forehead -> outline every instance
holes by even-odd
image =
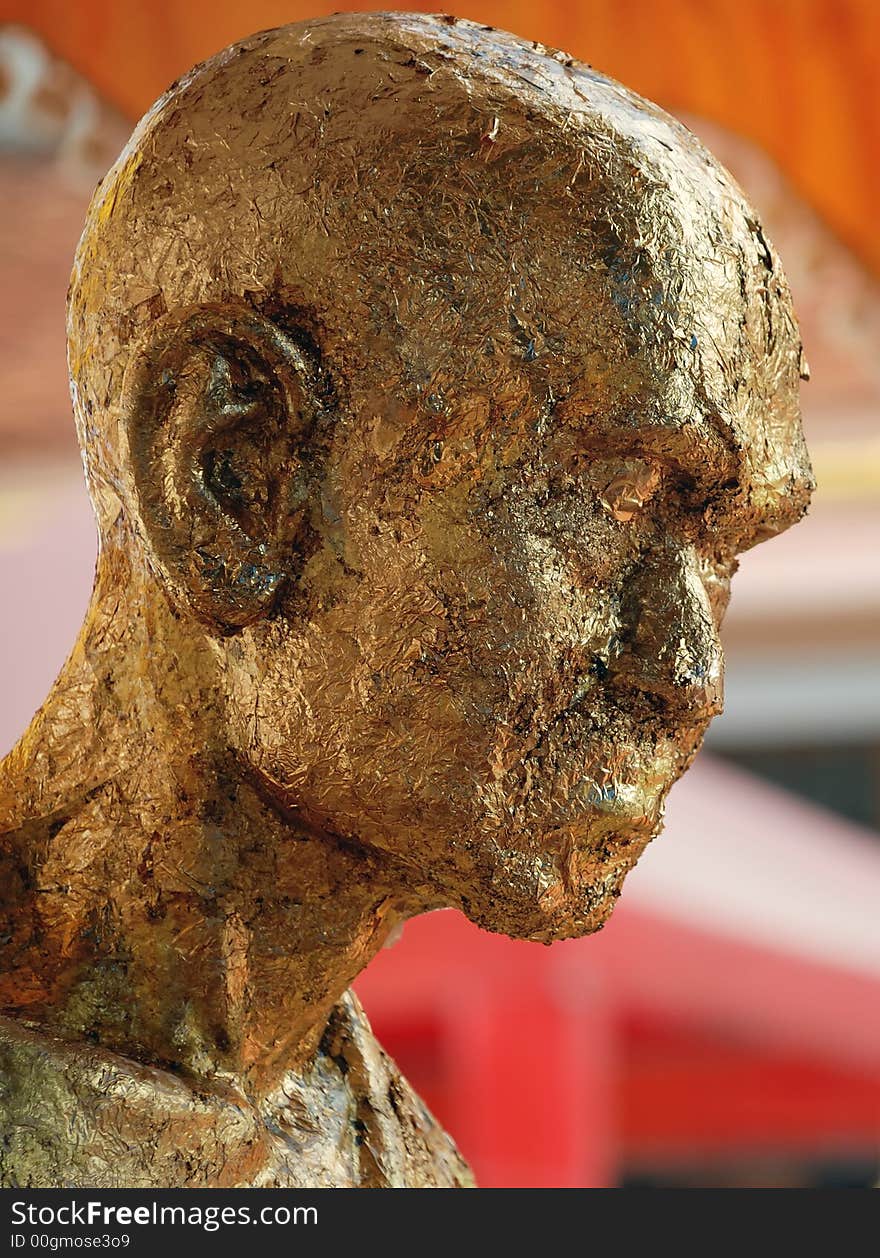
[[[472,24],[410,15],[347,15],[259,35],[199,68],[145,120],[97,199],[92,218],[98,237],[89,268],[113,265],[112,278],[91,288],[131,311],[139,298],[159,293],[166,307],[215,299],[225,291],[258,299],[273,291],[302,309],[338,347],[359,331],[378,353],[392,329],[401,363],[413,377],[450,373],[475,351],[501,347],[543,364],[601,343],[608,357],[652,355],[682,337],[691,343],[713,307],[729,314],[741,301],[758,255],[738,193],[689,132],[647,102],[563,55]],[[729,359],[728,325],[716,324],[702,341],[706,373],[711,373],[710,341]]]
[[[142,124],[93,206],[72,288],[72,360],[94,394],[112,397],[133,315],[241,296],[304,326],[352,404],[351,414],[402,407],[427,426],[488,415],[496,426],[548,408],[591,424],[720,425],[751,458],[755,477],[782,484],[797,462],[797,337],[779,267],[741,196],[690,133],[649,104],[588,69],[507,36],[458,23],[443,30],[436,19],[352,16],[261,35],[199,69]]]
[[[447,420],[499,425],[550,411],[593,438],[603,429],[654,428],[683,433],[693,461],[708,444],[726,446],[757,500],[802,493],[809,479],[801,432],[798,400],[800,341],[779,263],[740,193],[695,144],[676,134],[660,163],[637,144],[620,143],[590,159],[581,129],[532,128],[525,137],[512,130],[508,148],[494,154],[461,153],[455,164],[423,151],[401,171],[393,163],[374,177],[390,188],[380,221],[350,230],[348,253],[331,304],[345,328],[360,327],[357,346],[346,339],[346,378],[353,387],[407,402],[430,429]]]

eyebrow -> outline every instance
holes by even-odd
[[[799,467],[783,489],[775,487],[772,481],[756,478],[750,468],[746,450],[734,442],[726,424],[720,416],[709,414],[682,421],[637,422],[631,423],[615,421],[593,430],[603,446],[612,448],[617,453],[633,452],[656,458],[686,476],[707,491],[727,488],[738,492],[744,480],[762,488],[764,500],[761,507],[761,523],[753,527],[750,545],[764,537],[783,532],[802,518],[815,483],[808,469],[807,476]],[[714,467],[711,477],[706,475],[708,462]]]
[[[602,445],[611,447],[615,452],[629,449],[652,455],[700,483],[706,483],[706,464],[710,462],[720,471],[722,480],[737,480],[742,474],[746,465],[743,453],[737,448],[720,420],[701,417],[682,421],[667,420],[663,422],[626,422],[614,421],[591,430]],[[712,484],[719,478],[713,475]]]

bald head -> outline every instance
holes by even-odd
[[[422,15],[343,15],[266,32],[220,53],[175,84],[147,115],[96,195],[77,256],[70,299],[70,358],[80,432],[101,523],[116,517],[127,474],[119,427],[123,376],[132,352],[158,320],[199,306],[238,302],[265,314],[321,356],[345,410],[374,409],[376,387],[413,406],[466,408],[499,391],[515,406],[536,395],[596,413],[595,389],[639,395],[647,376],[666,378],[666,396],[652,388],[654,417],[691,423],[718,414],[739,446],[751,444],[756,420],[730,390],[738,376],[765,408],[777,386],[796,382],[799,346],[784,279],[754,216],[731,181],[686,129],[645,101],[563,54],[465,22]],[[770,477],[784,490],[787,451],[770,451]],[[793,413],[782,438],[790,444],[797,423]]]

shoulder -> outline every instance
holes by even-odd
[[[355,996],[347,992],[331,1012],[319,1050],[305,1072],[286,1075],[274,1092],[256,1107],[235,1087],[217,1079],[201,1085],[172,1072],[135,1062],[79,1040],[75,1041],[0,1015],[0,1187],[470,1187],[471,1174],[454,1146],[376,1042]]]
[[[354,1121],[360,1153],[362,1186],[391,1187],[473,1187],[473,1176],[457,1148],[375,1039],[364,1011],[350,990],[333,1010],[320,1050],[344,1070],[357,1111]]]
[[[204,1090],[169,1071],[144,1065],[79,1040],[71,1040],[8,1017],[0,1017],[0,1187],[86,1187],[237,1186],[266,1156],[268,1139],[258,1115],[243,1097],[221,1084]]]

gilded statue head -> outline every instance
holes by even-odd
[[[117,590],[121,606],[136,618],[146,597],[165,601],[183,644],[163,666],[182,673],[198,658],[200,718],[242,773],[298,827],[390,858],[410,894],[425,905],[452,904],[486,928],[540,941],[591,932],[605,922],[626,873],[659,827],[666,792],[691,761],[722,698],[721,623],[739,553],[801,517],[812,486],[798,410],[801,344],[780,262],[740,190],[687,128],[609,79],[553,50],[461,21],[415,15],[346,15],[294,25],[245,40],[187,74],[151,109],[95,196],[76,259],[69,304],[69,348],[76,417],[106,565],[120,552],[137,578]]]

